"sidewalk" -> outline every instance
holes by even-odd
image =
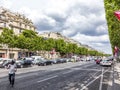
[[[120,90],[120,63],[115,63],[114,70],[114,90]]]
[[[114,68],[114,70],[112,66],[112,72],[110,76],[110,79],[108,83],[108,87],[107,90],[120,90],[120,63],[115,62]]]

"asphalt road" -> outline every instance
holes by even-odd
[[[111,67],[103,67],[99,65],[96,65],[95,62],[78,62],[76,63],[71,63],[56,65],[41,67],[43,66],[37,67],[37,66],[33,68],[24,69],[18,70],[17,74],[16,75],[16,79],[14,87],[12,87],[9,85],[8,78],[7,76],[2,76],[0,79],[0,90],[108,90],[108,89],[110,86],[109,82],[111,78],[110,77],[112,72]],[[6,74],[6,70],[1,71],[1,72]],[[26,72],[24,71],[27,70]],[[23,70],[23,74],[22,72]],[[27,72],[28,71],[30,72]],[[22,73],[19,73],[20,72]]]

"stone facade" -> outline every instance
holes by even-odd
[[[23,15],[17,14],[19,13],[14,13],[8,10],[1,7],[0,8],[0,33],[1,33],[3,28],[7,28],[11,29],[16,33],[14,34],[19,34],[24,30],[26,29],[35,31],[35,28],[31,20],[30,20]]]
[[[69,43],[77,44],[78,47],[84,47],[88,49],[89,50],[96,50],[91,47],[87,45],[84,45],[79,42],[72,39],[64,36],[61,34],[57,32],[46,32],[42,34],[38,34],[41,36],[45,38],[49,38],[58,39],[62,39],[66,42],[71,42]]]
[[[32,21],[25,17],[25,16],[18,13],[15,13],[8,10],[2,7],[0,7],[0,35],[4,27],[5,28],[12,29],[16,35],[19,35],[23,30],[28,29],[26,30],[31,30],[35,31],[36,30],[35,26],[34,26]],[[7,45],[2,45],[2,48],[0,48],[0,57],[12,58],[16,58],[14,59],[18,58],[18,52],[21,50],[17,49],[12,49],[12,50],[7,47]]]

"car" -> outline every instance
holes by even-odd
[[[56,64],[62,63],[61,59],[57,58],[59,59],[56,59]]]
[[[66,63],[67,61],[67,59],[63,58],[61,58],[60,61],[62,63]]]
[[[17,60],[16,63],[17,68],[22,68],[23,67],[22,63],[24,62],[21,60]]]
[[[96,64],[101,64],[99,63],[103,60],[101,59],[97,59],[95,60]]]
[[[50,60],[53,64],[57,64],[57,59],[52,59]]]
[[[102,66],[112,66],[112,64],[113,64],[111,60],[107,59],[105,59],[101,61],[100,64]]]
[[[45,59],[39,59],[39,61],[37,65],[40,66],[52,65],[53,63],[53,61]]]
[[[35,65],[37,65],[39,62],[39,58],[35,59],[31,62]]]
[[[42,58],[42,56],[31,56],[31,58],[35,59]]]
[[[27,59],[29,60],[25,59],[27,60],[20,60],[16,61],[16,66],[19,68],[29,67],[33,66],[33,64],[32,60]]]
[[[33,60],[32,61],[34,65],[37,65],[40,59],[45,59],[43,57],[39,56],[31,56],[31,57]]]
[[[1,60],[0,63],[0,68],[4,68],[10,64],[13,59],[3,59],[5,60]]]
[[[3,64],[5,63],[5,60],[0,60],[0,68],[4,68]]]

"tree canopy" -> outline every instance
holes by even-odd
[[[37,33],[33,32],[35,31],[29,30],[24,30],[21,34],[17,35],[14,34],[13,30],[12,30],[5,28],[4,27],[2,34],[1,32],[0,38],[1,44],[7,44],[9,48],[14,48],[27,49],[29,51],[38,51],[42,50],[47,51],[51,51],[54,47],[57,52],[60,52],[61,55],[65,55],[70,53],[80,55],[95,55],[93,56],[100,55],[104,55],[99,52],[95,50],[88,50],[87,48],[83,47],[78,47],[76,44],[70,43],[65,42],[63,39],[59,39],[45,38],[38,36]]]
[[[116,46],[120,47],[120,22],[116,17],[114,14],[115,11],[119,11],[120,9],[120,0],[104,0],[104,3],[106,16],[108,28],[109,36],[112,48],[112,49]]]

